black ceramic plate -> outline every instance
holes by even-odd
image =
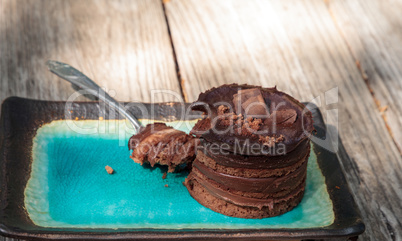
[[[139,240],[158,240],[180,239],[184,240],[211,239],[243,240],[264,239],[301,239],[357,236],[364,231],[364,226],[349,190],[336,155],[313,143],[313,152],[316,157],[317,169],[326,178],[322,185],[332,207],[333,218],[328,225],[313,227],[291,223],[292,217],[296,217],[298,211],[302,215],[318,215],[302,209],[309,204],[302,204],[288,214],[263,221],[246,221],[212,213],[190,200],[183,205],[183,209],[190,207],[207,214],[211,218],[203,223],[194,219],[195,224],[188,220],[162,219],[164,223],[147,223],[140,225],[135,224],[136,216],[126,224],[121,222],[117,224],[93,223],[89,225],[84,225],[85,215],[79,221],[73,220],[66,224],[41,223],[41,212],[29,215],[30,210],[35,209],[35,205],[26,206],[26,194],[25,190],[28,182],[37,168],[33,163],[33,155],[34,137],[42,126],[55,120],[65,120],[65,102],[41,101],[12,97],[3,102],[0,126],[0,162],[1,166],[0,175],[1,186],[0,193],[0,231],[3,235],[16,238],[33,239],[57,239],[80,240],[87,239],[120,240],[134,239]],[[144,111],[140,111],[137,104],[133,104],[132,111],[140,118],[170,121],[184,116],[184,119],[190,120],[199,118],[199,113],[194,112],[184,113],[181,105],[176,103],[162,103],[158,104],[142,104],[148,114],[144,116]],[[67,114],[71,113],[71,119],[88,120],[98,120],[100,116],[108,120],[111,113],[106,110],[102,111],[101,106],[96,102],[80,102],[73,104]],[[319,111],[316,107],[312,110],[316,131],[315,136],[321,139],[326,136],[326,129]],[[348,158],[341,144],[338,151],[340,158]],[[44,199],[49,198],[45,194],[42,198],[35,193],[39,207]],[[183,222],[183,228],[172,227],[172,220],[177,223]],[[69,205],[68,200],[52,208],[56,209],[61,205]],[[153,212],[150,220],[159,220],[153,217],[159,212]],[[152,207],[140,211],[145,212],[159,207]],[[100,195],[94,198],[101,199],[107,197]],[[172,189],[165,192],[172,192],[175,187],[172,182]],[[70,178],[80,179],[79,174]],[[299,217],[299,223],[306,217]],[[309,197],[303,199],[313,199],[318,197]],[[112,215],[108,220],[114,220]],[[123,176],[124,172],[117,173]],[[212,223],[216,219],[216,224]]]

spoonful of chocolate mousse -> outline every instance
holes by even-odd
[[[168,166],[168,172],[179,171],[195,158],[195,148],[199,139],[166,125],[165,123],[157,123],[149,124],[144,127],[132,113],[126,110],[124,106],[109,95],[93,81],[85,75],[73,67],[67,64],[50,60],[45,63],[50,71],[60,77],[68,81],[77,87],[84,90],[103,101],[128,119],[133,126],[137,133],[130,138],[128,145],[129,149],[133,150],[131,157],[135,162],[140,164],[149,163],[152,167],[157,164]]]

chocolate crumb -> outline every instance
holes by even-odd
[[[111,167],[107,165],[106,167],[105,165],[105,168],[108,174],[113,174],[114,172],[113,168],[111,168]]]
[[[163,185],[166,187],[168,187],[168,184]]]
[[[162,178],[162,179],[166,179],[167,175],[166,171],[165,173],[164,171]]]
[[[218,115],[222,115],[228,113],[229,109],[229,107],[222,105],[220,105],[217,110],[218,114]]]
[[[280,137],[270,136],[261,136],[259,137],[259,141],[264,145],[269,147],[273,147],[276,143],[281,142],[285,139],[283,135],[278,136]]]
[[[250,118],[251,117],[247,118],[247,120],[246,127],[250,128],[252,132],[257,131],[259,130],[261,125],[262,125],[262,120],[257,118],[251,118],[251,121]]]

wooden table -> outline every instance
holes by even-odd
[[[194,101],[200,92],[225,83],[243,83],[256,84],[268,87],[275,86],[303,101],[316,100],[328,123],[336,127],[350,158],[341,163],[366,225],[366,230],[360,240],[402,240],[402,58],[402,1],[388,0],[325,0],[276,1],[240,0],[203,1],[189,0],[124,0],[120,1],[106,0],[67,1],[55,0],[0,0],[0,100],[13,96],[50,100],[66,100],[74,91],[68,83],[49,73],[44,63],[49,59],[59,60],[77,67],[122,101],[177,101],[181,98],[189,102]],[[171,90],[168,94],[157,90]]]

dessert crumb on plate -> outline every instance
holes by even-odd
[[[105,168],[108,174],[113,174],[114,172],[113,168],[111,168],[111,167],[107,165],[106,167],[105,165]]]

